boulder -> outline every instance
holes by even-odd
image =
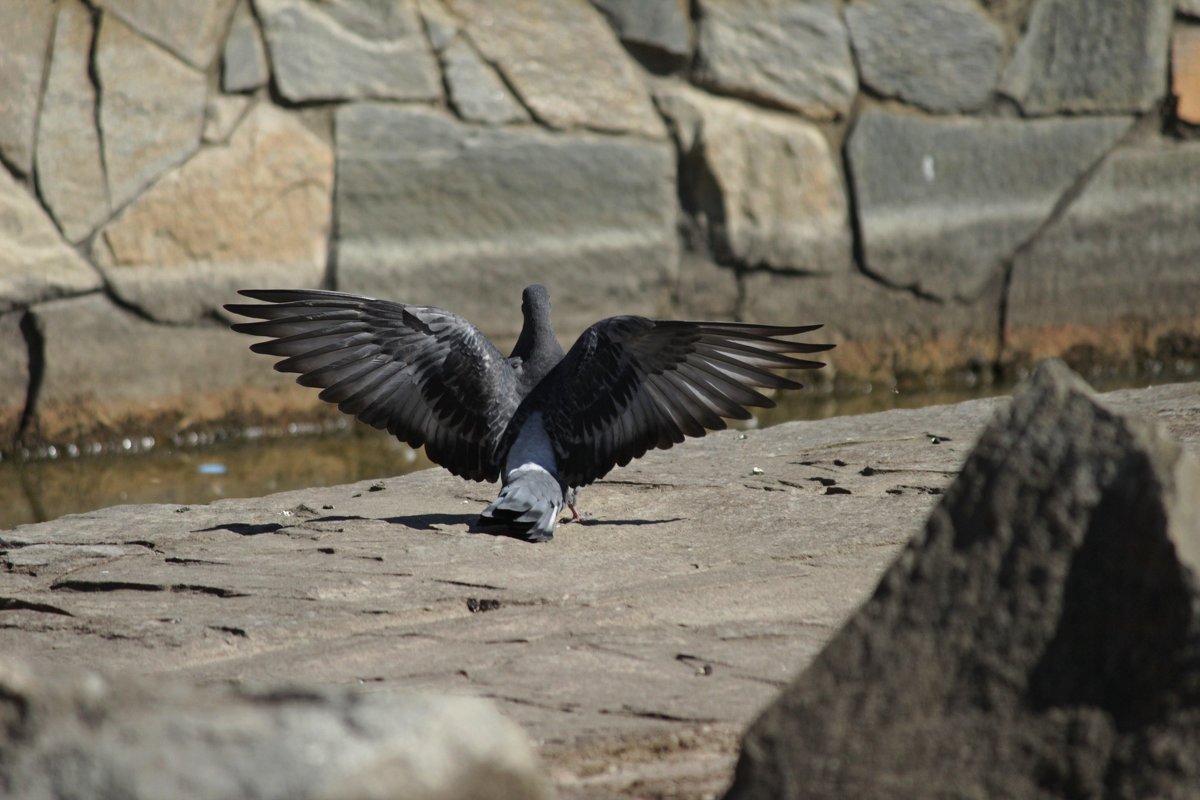
[[[118,17],[145,36],[161,45],[197,69],[205,70],[213,60],[220,45],[221,36],[225,33],[235,0],[97,0],[98,5]]]
[[[850,136],[847,151],[866,268],[896,286],[911,287],[936,298],[974,299],[994,281],[1004,262],[1042,226],[1060,200],[1113,145],[1132,123],[1128,118],[1112,117],[1029,121],[964,118],[921,118],[896,112],[868,110],[861,114]]]
[[[1200,784],[1200,671],[1195,659],[1200,634],[1200,463],[1158,427],[1108,410],[1065,366],[1044,363],[982,435],[925,527],[885,573],[874,593],[807,668],[749,728],[729,798],[1056,797],[1186,797]]]
[[[441,79],[413,0],[382,3],[371,0],[348,0],[336,4],[314,0],[254,0],[263,26],[275,83],[282,97],[293,102],[324,101],[367,98],[405,100],[434,100],[442,97]]]
[[[581,129],[636,134],[644,137],[664,138],[663,128],[637,70],[598,10],[580,0],[515,0],[501,5],[487,0],[450,0],[449,7],[466,21],[466,32],[487,61],[494,65],[538,121],[556,129]]]
[[[45,67],[56,14],[56,5],[52,3],[11,3],[0,3],[0,156],[20,174],[27,175],[32,169],[36,120]]]
[[[620,39],[627,44],[648,48],[676,58],[684,58],[691,54],[692,33],[688,0],[592,0],[593,4],[604,13]]]
[[[1002,30],[984,14],[973,0],[856,0],[846,8],[845,16],[864,85],[879,94],[915,104],[934,112],[970,111],[982,107],[990,98],[999,76],[1004,39]]]
[[[253,91],[265,85],[269,79],[269,71],[265,49],[258,26],[247,4],[250,0],[243,0],[236,10],[224,45],[222,59],[222,88],[227,92],[232,93]]]
[[[182,163],[198,149],[205,116],[207,80],[202,72],[185,64],[163,49],[140,36],[113,15],[104,15],[98,31],[94,64],[99,90],[99,116],[110,202],[114,208],[123,206],[166,171]]]
[[[1039,0],[1034,5],[1024,33],[1001,79],[1001,90],[1015,100],[1027,115],[1070,113],[1128,113],[1149,111],[1166,93],[1168,40],[1174,0],[1129,0],[1125,2],[1097,4],[1089,0]]]
[[[264,102],[247,113],[225,146],[208,148],[139,197],[97,236],[94,257],[119,297],[156,319],[171,322],[195,322],[236,297],[233,291],[253,285],[315,287],[324,279],[330,226],[333,183],[332,149],[294,117]]]
[[[846,116],[857,91],[857,77],[848,37],[835,0],[699,0],[698,46],[692,77],[702,87],[790,110],[814,119],[836,119]]]
[[[1175,112],[1176,118],[1190,125],[1200,125],[1200,26],[1180,26],[1173,34],[1171,43],[1172,73],[1172,93],[1176,101]]]
[[[464,124],[437,110],[358,102],[339,108],[336,119],[338,159],[336,284],[339,289],[409,302],[436,304],[466,316],[487,333],[514,339],[520,324],[517,301],[525,284],[540,281],[550,288],[560,335],[576,332],[607,313],[656,313],[664,304],[677,266],[675,155],[668,143],[590,134],[552,134],[532,127],[498,128]]]
[[[529,115],[508,90],[493,68],[486,64],[470,44],[463,37],[457,37],[440,51],[444,77],[449,95],[450,104],[461,118],[468,121],[490,124],[501,124],[530,121]]]
[[[106,677],[94,672],[38,669],[10,657],[0,661],[0,714],[9,722],[0,733],[0,782],[12,800],[52,797],[117,797],[132,800],[184,797],[206,800],[464,800],[486,796],[508,800],[542,800],[550,795],[537,760],[522,730],[483,699],[282,685],[247,687],[226,685],[194,686],[178,681],[147,681]]]
[[[840,174],[825,137],[816,126],[792,115],[766,110],[673,85],[665,85],[656,92],[656,102],[670,124],[680,150],[681,196],[685,211],[698,218],[708,232],[710,248],[719,259],[749,266],[761,265],[814,272],[844,271],[850,267],[851,243],[847,203]]]
[[[111,213],[102,158],[96,111],[97,95],[90,76],[93,35],[91,12],[80,0],[65,0],[60,8],[54,34],[51,61],[42,100],[36,153],[37,181],[40,195],[69,241],[78,242],[86,237]]]
[[[53,222],[33,197],[4,170],[0,168],[0,228],[5,234],[0,240],[0,312],[28,306],[47,299],[97,290],[103,285],[100,274],[80,256],[76,250],[63,241]]]
[[[1103,161],[1079,196],[1013,263],[1006,319],[1006,357],[1024,362],[1082,346],[1094,348],[1109,361],[1156,353],[1183,332],[1200,342],[1200,325],[1195,318],[1200,301],[1196,254],[1200,249],[1200,143],[1151,142],[1118,148]]]

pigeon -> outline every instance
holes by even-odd
[[[232,324],[234,331],[268,339],[250,345],[252,351],[280,358],[274,369],[297,374],[298,384],[321,389],[319,397],[367,424],[385,430],[414,448],[423,446],[430,460],[467,480],[503,482],[497,498],[480,513],[480,528],[499,528],[535,541],[549,541],[565,505],[577,521],[577,491],[652,449],[668,449],[686,439],[727,427],[726,419],[749,419],[749,407],[773,407],[773,401],[755,389],[798,389],[802,385],[776,371],[821,368],[825,363],[794,357],[831,349],[833,344],[813,344],[784,338],[817,330],[821,325],[779,326],[733,322],[657,320],[631,315],[613,316],[592,324],[565,353],[552,330],[549,292],[542,285],[530,285],[522,294],[523,328],[507,359],[472,323],[447,310],[325,290],[293,289],[244,289],[238,293],[262,303],[225,305],[228,312],[257,321]]]

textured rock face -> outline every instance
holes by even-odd
[[[155,41],[196,68],[205,69],[213,61],[236,0],[197,0],[193,3],[168,0],[98,0],[97,5],[111,12],[150,39]]]
[[[653,49],[675,57],[683,57],[690,54],[692,34],[687,0],[592,0],[593,4],[604,13],[623,42]]]
[[[432,100],[441,96],[441,83],[413,0],[348,0],[338,3],[325,3],[312,0],[254,0],[264,27],[276,84],[285,98],[294,102],[367,98],[409,100]]]
[[[17,434],[26,403],[29,374],[28,350],[21,327],[23,313],[0,313],[0,436],[10,439]]]
[[[846,202],[841,179],[823,134],[813,125],[788,115],[756,109],[741,103],[711,97],[701,92],[665,89],[656,96],[659,107],[670,121],[682,154],[681,194],[695,214],[702,215],[709,230],[711,246],[719,258],[747,265],[764,265],[818,272],[840,271],[849,268],[851,244]]]
[[[1001,87],[1028,114],[1048,114],[1060,112],[1121,113],[1148,111],[1166,92],[1166,44],[1172,16],[1172,0],[1131,0],[1127,2],[1098,4],[1084,0],[1039,0],[1033,7],[1025,33],[1003,75]]]
[[[89,76],[89,57],[92,47],[93,31],[90,11],[78,0],[64,0],[59,10],[39,127],[36,161],[38,186],[42,196],[68,240],[75,242],[85,238],[110,212],[102,161],[100,140],[96,124],[96,93]]]
[[[105,15],[99,28],[95,64],[101,95],[99,118],[103,133],[104,163],[111,203],[115,208],[124,205],[164,172],[186,160],[198,147],[203,125],[207,82],[203,73],[184,64],[159,47],[139,36],[113,16]]]
[[[940,298],[974,298],[994,279],[1002,263],[1037,230],[1063,195],[1127,131],[1131,120],[1119,118],[1031,121],[986,121],[965,118],[932,120],[869,110],[859,118],[848,145],[849,163],[856,199],[865,261],[869,269],[897,285],[912,286]]]
[[[22,174],[28,174],[32,167],[36,118],[49,41],[52,34],[57,7],[52,3],[26,3],[10,2],[0,4],[0,156]]]
[[[541,281],[550,288],[560,332],[578,331],[595,320],[597,304],[636,313],[654,313],[671,281],[675,262],[674,159],[668,144],[623,140],[587,134],[553,135],[530,129],[495,129],[461,124],[442,112],[358,103],[339,110],[336,121],[339,172],[337,186],[338,286],[346,290],[421,303],[449,296],[463,298],[454,308],[492,335],[515,336],[520,322],[510,301],[526,283]],[[571,288],[586,279],[587,293]],[[478,287],[468,295],[460,290],[465,284]]]
[[[742,96],[798,112],[813,119],[833,119],[846,115],[858,86],[846,30],[833,0],[701,0],[697,60],[693,75],[699,84],[722,93]]]
[[[862,83],[878,93],[910,102],[934,112],[968,111],[979,108],[988,100],[999,76],[1003,33],[979,8],[973,0],[857,0],[846,8],[845,16],[862,75]]]
[[[1153,352],[1153,337],[1173,322],[1193,320],[1200,305],[1196,255],[1200,250],[1200,226],[1188,224],[1200,218],[1200,143],[1190,142],[1173,145],[1141,145],[1118,149],[1103,162],[1083,193],[1014,264],[1007,320],[1008,348],[1026,358],[1036,358],[1078,344],[1102,345],[1107,326],[1118,324],[1125,316],[1144,321],[1138,343]],[[1160,232],[1177,228],[1181,234],[1165,236]]]
[[[100,275],[72,248],[63,242],[52,222],[33,197],[4,171],[0,169],[0,230],[9,235],[0,239],[0,312],[68,294],[76,294],[98,289],[101,285]]]
[[[440,53],[451,105],[462,119],[489,124],[500,124],[529,121],[529,115],[507,89],[495,71],[483,61],[470,44],[461,38],[455,38]]]
[[[170,797],[326,800],[357,799],[465,800],[484,796],[513,800],[538,800],[550,796],[535,757],[519,727],[502,717],[486,700],[310,688],[293,685],[260,688],[194,687],[177,683],[144,684],[105,678],[95,673],[36,670],[18,660],[0,660],[0,710],[15,723],[7,725],[0,741],[7,756],[0,765],[0,780],[13,800],[43,797],[118,797],[136,800]]]
[[[1159,430],[1142,421],[1123,418],[1097,403],[1081,380],[1053,361],[1039,368],[1025,389],[985,432],[927,525],[885,574],[873,596],[748,731],[730,798],[950,796],[1091,797],[1188,797],[1200,780],[1200,703],[1196,695],[1200,620],[1195,616],[1200,575],[1200,464]]]
[[[663,136],[663,129],[638,74],[600,13],[584,2],[573,0],[522,0],[502,5],[486,0],[451,0],[449,5],[466,23],[466,31],[488,61],[494,64],[535,116],[550,127],[564,129],[584,128],[603,131],[629,133],[658,138]],[[578,43],[587,41],[590,46],[581,50]]]
[[[331,148],[295,119],[267,105],[257,105],[238,126],[227,146],[207,149],[144,194],[103,230],[97,241],[96,258],[117,293],[157,319],[176,322],[198,319],[230,300],[236,288],[252,284],[314,286],[323,279],[331,215],[333,160]]]
[[[268,64],[264,45],[248,4],[249,0],[243,0],[235,12],[222,54],[222,88],[227,92],[243,92],[255,90],[266,84],[269,78]]]

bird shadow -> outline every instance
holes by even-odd
[[[392,524],[401,525],[416,530],[432,531],[437,530],[437,526],[465,524],[469,527],[473,526],[478,514],[459,514],[431,513],[414,515],[384,518],[382,521]]]
[[[587,517],[578,521],[571,522],[572,525],[593,526],[641,526],[666,524],[681,521],[685,518],[679,517],[656,519],[626,519],[592,518]]]
[[[252,524],[251,523],[222,523],[211,527],[193,530],[193,533],[213,532],[224,530],[243,536],[254,536],[278,532],[288,526],[278,523]]]

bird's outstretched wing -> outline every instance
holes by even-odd
[[[238,293],[266,303],[226,305],[229,312],[263,321],[234,324],[234,331],[271,339],[251,345],[251,350],[284,359],[274,365],[277,371],[299,373],[298,384],[322,389],[319,397],[370,425],[383,429],[416,448],[424,444],[428,458],[455,474],[473,480],[496,480],[501,469],[495,445],[518,405],[515,375],[506,360],[480,331],[458,315],[433,307],[402,304],[337,292],[316,290],[243,290]]]
[[[800,384],[773,371],[824,367],[824,363],[796,358],[790,354],[820,352],[834,347],[830,344],[812,344],[780,338],[818,329],[820,325],[786,327],[724,322],[657,321],[635,316],[620,316],[602,320],[585,331],[548,378],[539,402],[545,426],[555,448],[559,477],[566,486],[583,486],[655,448],[666,449],[690,436],[697,437],[727,427],[723,418],[749,419],[749,406],[770,407],[775,404],[752,387],[798,389]]]

